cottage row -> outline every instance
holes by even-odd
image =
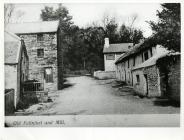
[[[35,84],[33,88],[28,90],[35,91],[33,90],[39,91],[43,90],[48,92],[54,90],[61,89],[63,80],[62,71],[62,56],[61,39],[59,29],[60,31],[59,25],[59,21],[46,21],[42,22],[21,23],[17,24],[7,24],[5,32],[5,63],[5,89],[14,89],[14,106],[16,107],[21,100],[24,95],[24,91],[28,88]]]
[[[178,101],[180,100],[180,53],[169,51],[161,45],[155,45],[151,46],[148,41],[152,39],[151,37],[137,44],[134,45],[131,43],[109,44],[108,38],[105,39],[104,49],[103,51],[104,55],[104,59],[105,71],[97,73],[98,77],[102,78],[115,78],[119,81],[125,82],[128,85],[134,87],[136,93],[142,96],[155,97],[168,97]]]

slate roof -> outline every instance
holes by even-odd
[[[29,34],[38,33],[42,33],[57,32],[58,27],[59,25],[59,21],[43,21],[41,22],[32,22],[22,23],[18,23],[8,24],[6,28],[8,30],[16,34]]]
[[[157,60],[163,57],[168,55],[169,53],[170,52],[166,50],[164,51],[159,52],[152,57],[150,58],[146,61],[137,66],[133,67],[132,70],[134,70],[146,67],[151,66],[156,64]]]
[[[18,58],[20,50],[21,44],[21,39],[17,36],[7,31],[5,31],[4,34],[5,34],[4,49],[4,61],[5,65],[6,63],[10,64],[14,64],[18,63]]]
[[[108,48],[105,48],[104,46],[103,53],[118,53],[127,52],[129,50],[129,46],[133,46],[133,43],[121,43],[119,44],[110,44]]]
[[[152,40],[154,35],[152,35],[152,36],[146,39],[138,44],[134,45],[131,50],[128,51],[124,54],[119,57],[115,63],[116,64],[117,64],[128,58],[132,56],[134,56],[147,48],[149,48],[156,45],[157,44],[152,43],[154,44],[150,44],[149,41]]]

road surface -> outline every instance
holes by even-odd
[[[145,98],[142,99],[137,96],[133,96],[132,94],[126,93],[122,94],[122,92],[117,88],[113,88],[111,80],[97,80],[93,78],[85,76],[79,77],[73,77],[67,78],[69,84],[73,85],[72,86],[56,92],[57,97],[54,101],[51,106],[43,110],[40,110],[30,115],[95,115],[118,114],[175,114],[179,113],[180,109],[181,108],[172,106],[166,104],[166,105],[155,104],[153,99],[149,99]],[[122,96],[118,96],[117,93],[121,93]]]

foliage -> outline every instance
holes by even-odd
[[[4,22],[6,26],[10,21],[12,17],[13,11],[14,13],[15,5],[13,4],[5,4],[4,7]]]
[[[105,33],[106,37],[108,37],[110,41],[110,43],[118,43],[119,41],[119,36],[117,31],[118,25],[116,22],[115,18],[113,18],[107,21],[110,21],[106,23],[105,28]]]
[[[89,25],[88,27],[84,28],[80,28],[72,23],[72,18],[69,14],[69,11],[64,7],[60,4],[58,8],[55,11],[52,7],[48,7],[46,6],[41,12],[41,17],[43,21],[58,20],[60,20],[60,32],[62,32],[62,37],[63,63],[63,67],[65,72],[72,71],[86,70],[91,73],[96,70],[103,70],[104,66],[104,60],[103,51],[104,39],[105,37],[109,37],[110,43],[116,43],[133,42],[137,43],[139,40],[143,38],[142,31],[141,31],[137,29],[133,29],[132,27],[122,26],[122,28],[119,32],[118,27],[118,25],[115,19],[115,18],[104,17],[104,25],[103,27],[99,25],[95,24]]]
[[[141,39],[145,38],[143,36],[143,32],[141,30],[132,28],[133,27],[128,27],[123,24],[122,25],[120,28],[120,42],[127,42],[125,43],[131,42],[135,44],[139,43]]]
[[[162,10],[161,12],[157,11],[157,15],[159,19],[158,23],[156,23],[152,21],[149,22],[151,27],[155,34],[154,37],[155,42],[158,44],[162,45],[170,50],[179,51],[180,53],[181,49],[180,47],[181,33],[181,25],[180,8],[180,4],[178,3],[164,3],[166,4],[161,4],[162,8]]]
[[[62,6],[62,4],[59,4],[57,9],[55,10],[54,11],[53,7],[51,7],[45,6],[45,8],[41,10],[41,15],[40,15],[42,20],[45,21],[61,20],[60,21],[60,26],[65,33],[67,33],[67,31],[68,31],[70,27],[73,23],[71,20],[72,20],[72,16],[69,15],[69,12],[66,7]]]

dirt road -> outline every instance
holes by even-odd
[[[89,115],[94,115],[117,114],[155,114],[159,113],[160,114],[168,114],[179,113],[180,108],[178,107],[171,106],[166,104],[166,105],[155,104],[155,103],[152,98],[151,100],[146,98],[142,99],[136,96],[134,96],[128,93],[124,93],[123,96],[118,96],[118,93],[123,92],[118,89],[119,88],[112,88],[111,84],[112,80],[97,80],[93,78],[85,76],[80,76],[82,77],[71,77],[67,79],[69,84],[71,84],[71,86],[62,90],[58,91],[57,92],[58,97],[56,99],[53,103],[52,106],[44,110],[41,110],[31,115],[80,115],[84,114]]]

